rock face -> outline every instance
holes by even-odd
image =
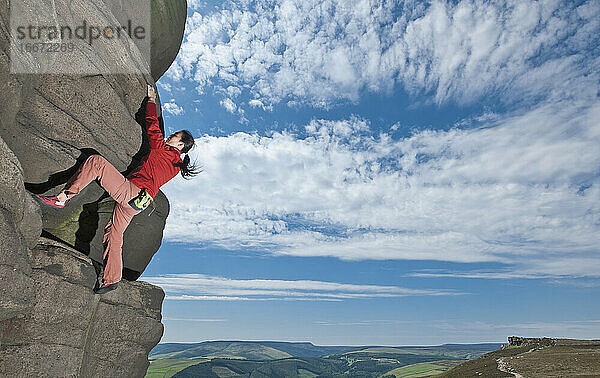
[[[0,138],[0,321],[8,319],[25,311],[28,307],[33,288],[33,284],[28,256],[28,249],[36,243],[41,230],[41,219],[39,210],[37,205],[25,191],[22,174],[22,169],[17,158]],[[0,336],[3,328],[0,324]]]
[[[39,194],[56,194],[88,155],[99,152],[124,174],[136,168],[148,151],[147,139],[144,130],[142,101],[145,96],[147,83],[151,84],[162,75],[175,58],[183,35],[187,6],[185,0],[152,0],[152,77],[148,75],[125,74],[113,75],[15,75],[10,73],[9,56],[9,1],[0,0],[0,92],[2,96],[0,103],[0,136],[20,162],[27,190]],[[42,218],[45,233],[85,253],[90,253],[92,259],[101,262],[101,236],[108,217],[93,210],[99,208],[106,209],[112,205],[104,201],[102,188],[93,183],[62,211],[45,210]],[[127,250],[124,254],[125,278],[136,279],[143,271],[154,253],[158,250],[169,207],[167,198],[162,193],[156,197],[156,211],[147,210],[131,224],[124,240]],[[87,17],[96,19],[103,18],[101,6],[85,11],[97,13]],[[148,229],[153,231],[147,239],[132,236]]]
[[[101,241],[104,227],[110,216],[114,203],[95,182],[91,184],[61,211],[40,207],[29,193],[56,194],[88,155],[99,152],[125,174],[136,167],[149,150],[142,120],[147,83],[152,85],[166,70],[177,54],[183,34],[187,5],[185,0],[152,0],[152,19],[153,23],[151,75],[133,74],[105,75],[43,75],[10,73],[9,0],[0,1],[0,377],[49,376],[118,377],[143,377],[148,365],[147,355],[162,337],[161,307],[164,294],[160,288],[141,282],[121,281],[117,290],[99,296],[92,293],[102,256]],[[155,197],[155,205],[135,217],[124,236],[124,279],[136,280],[159,247],[170,204],[162,192]],[[110,16],[101,2],[94,2],[94,6],[86,8],[91,20]],[[66,2],[56,1],[53,5],[64,8]],[[79,7],[68,11],[83,12]]]
[[[171,64],[178,52],[183,38],[185,22],[187,14],[187,5],[185,0],[153,0],[151,5],[152,11],[152,23],[151,27],[152,35],[152,43],[151,56],[152,62],[151,69],[151,73],[155,80],[162,76]]]
[[[117,289],[102,296],[94,294],[91,289],[96,281],[96,272],[90,259],[78,252],[51,240],[42,238],[37,246],[31,250],[31,269],[30,276],[33,286],[29,309],[10,319],[1,322],[3,331],[0,353],[0,376],[36,376],[43,372],[46,376],[115,377],[144,377],[148,365],[147,354],[160,340],[163,330],[161,322],[161,306],[164,295],[162,289],[143,282],[132,282],[122,281]]]

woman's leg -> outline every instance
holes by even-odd
[[[104,251],[104,262],[103,285],[107,285],[121,281],[123,267],[122,258],[123,232],[124,233],[131,220],[139,211],[133,209],[126,203],[121,203],[117,202],[113,211],[112,217],[106,226],[103,239]],[[131,198],[135,197],[135,192]]]
[[[91,155],[67,183],[62,192],[69,198],[73,197],[86,187],[92,180],[99,179],[101,185],[116,202],[112,216],[105,228],[103,240],[104,250],[104,261],[105,265],[103,279],[103,284],[107,285],[120,281],[122,274],[122,254],[123,234],[132,219],[139,211],[133,209],[127,202],[139,194],[140,189],[128,180],[111,164],[103,157],[99,155]]]
[[[76,195],[88,185],[92,181],[96,179],[100,179],[100,185],[108,192],[110,196],[118,202],[122,202],[127,197],[127,193],[129,189],[129,182],[116,168],[100,155],[91,155],[79,168],[73,176],[69,179],[61,193],[65,195],[69,199]]]

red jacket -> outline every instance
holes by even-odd
[[[146,112],[145,121],[150,147],[150,151],[143,161],[141,168],[137,171],[130,174],[127,178],[140,189],[147,189],[148,193],[154,198],[158,192],[160,187],[177,175],[180,171],[180,167],[175,165],[182,162],[181,153],[177,148],[170,146],[165,143],[164,138],[159,126],[155,103],[148,101],[146,107]]]

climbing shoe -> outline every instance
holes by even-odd
[[[117,288],[118,284],[118,282],[113,283],[108,285],[102,285],[100,288],[94,289],[94,293],[97,294],[103,294],[107,292],[111,291]]]
[[[65,207],[65,205],[70,201],[68,200],[62,202],[58,200],[57,196],[45,196],[35,195],[36,198],[40,201],[46,205],[56,208],[61,209]]]

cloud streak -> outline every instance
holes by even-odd
[[[423,272],[416,272],[408,274],[409,277],[432,278],[463,278],[472,279],[497,279],[501,280],[510,279],[548,279],[561,278],[565,276],[561,276],[533,273],[506,271],[484,272],[461,272],[431,271],[427,271]]]
[[[393,298],[408,296],[426,296],[459,295],[464,294],[450,290],[411,289],[395,286],[363,285],[307,280],[231,279],[223,277],[194,274],[168,274],[154,277],[144,277],[147,282],[160,286],[166,293],[166,299],[177,300],[204,301],[208,300],[227,301],[340,301],[354,299],[370,299]]]

